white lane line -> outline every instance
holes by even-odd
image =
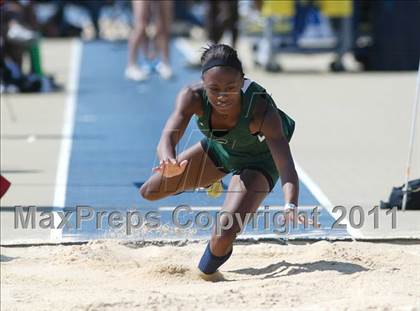
[[[298,174],[299,178],[302,182],[309,190],[315,197],[322,207],[324,207],[335,220],[339,215],[339,213],[333,213],[332,210],[334,206],[333,205],[326,195],[321,189],[310,177],[305,171],[297,162],[294,158],[295,167]]]
[[[76,103],[80,71],[82,48],[82,42],[76,38],[72,43],[71,50],[70,68],[68,80],[67,95],[64,111],[63,121],[62,136],[59,154],[55,187],[53,207],[64,208],[67,187],[67,183],[69,164],[72,146],[72,138],[74,127],[74,122],[76,107]],[[52,240],[61,240],[62,236],[62,229],[53,229],[50,236]],[[57,228],[60,218],[54,211],[54,224]]]

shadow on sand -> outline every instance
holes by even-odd
[[[232,270],[226,272],[241,274],[245,275],[260,276],[264,279],[274,278],[291,275],[302,273],[307,273],[317,271],[336,271],[343,274],[349,274],[367,271],[370,270],[360,265],[355,264],[346,262],[332,261],[326,261],[324,260],[307,263],[300,264],[296,263],[289,263],[283,260],[283,261],[273,264],[267,266],[262,268],[251,268]],[[287,269],[288,271],[284,273]]]
[[[8,262],[13,260],[17,258],[18,257],[11,257],[3,255],[0,255],[0,262]]]

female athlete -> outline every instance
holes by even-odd
[[[140,188],[141,195],[147,200],[156,200],[188,190],[209,186],[229,173],[233,173],[221,211],[239,215],[239,218],[220,217],[220,228],[225,228],[218,235],[215,229],[198,266],[203,276],[210,276],[216,273],[218,268],[232,255],[232,245],[241,228],[239,220],[244,220],[246,215],[255,212],[263,200],[272,190],[280,175],[287,209],[293,209],[290,219],[295,218],[298,201],[298,178],[289,146],[289,142],[294,130],[294,121],[277,108],[273,100],[264,88],[244,76],[242,65],[234,49],[224,44],[215,44],[206,48],[201,57],[202,71],[202,82],[184,88],[178,94],[173,112],[166,123],[157,147],[157,153],[161,164],[153,169],[154,174]],[[176,147],[193,115],[199,128],[205,136],[201,141],[178,155],[175,153]]]

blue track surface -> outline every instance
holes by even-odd
[[[155,151],[164,123],[171,112],[177,92],[185,85],[199,79],[199,72],[184,67],[185,58],[174,46],[171,50],[172,65],[177,77],[171,81],[165,81],[155,74],[146,83],[136,83],[125,80],[123,74],[127,56],[126,44],[99,42],[84,44],[83,50],[74,129],[74,137],[70,161],[66,202],[66,207],[71,209],[79,205],[89,206],[97,210],[101,209],[126,211],[133,208],[142,211],[157,211],[159,207],[185,204],[193,206],[221,206],[225,196],[214,199],[209,198],[205,192],[190,192],[153,202],[146,201],[139,196],[137,185],[145,181],[151,174],[151,168],[156,162]],[[189,126],[180,143],[181,148],[187,147],[199,141],[202,136],[197,130],[194,122],[190,122]],[[284,204],[282,190],[277,182],[275,189],[262,204],[271,206]],[[300,187],[300,205],[318,206],[317,200],[301,182]],[[96,235],[93,225],[89,224],[82,231],[67,230],[63,233],[81,236],[92,236]],[[332,224],[333,218],[324,211],[321,215],[321,222],[326,229]],[[165,212],[162,218],[168,221],[170,212]],[[228,184],[230,176],[223,180]],[[209,234],[205,229],[201,234]],[[197,236],[201,232],[192,232]],[[328,231],[322,230],[323,235]]]

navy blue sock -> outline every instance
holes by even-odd
[[[216,256],[211,253],[210,246],[210,241],[207,245],[206,249],[199,263],[198,267],[203,273],[207,274],[211,274],[215,272],[220,266],[230,258],[233,249],[231,249],[229,253],[223,256]]]

